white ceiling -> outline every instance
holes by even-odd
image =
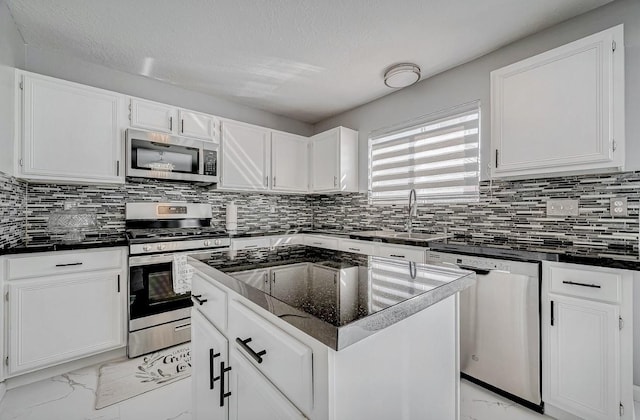
[[[612,0],[267,0],[259,1],[229,0],[6,0],[26,44],[51,49],[112,68],[161,80],[190,89],[228,98],[232,100],[306,122],[313,123],[392,92],[382,81],[384,69],[397,62],[415,62],[422,68],[423,79],[485,54],[517,39],[607,3]]]

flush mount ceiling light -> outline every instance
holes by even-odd
[[[391,88],[401,88],[409,86],[417,82],[420,78],[420,68],[418,65],[410,63],[401,63],[392,66],[385,71],[384,80],[385,85]]]

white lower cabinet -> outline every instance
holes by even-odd
[[[234,351],[230,358],[232,369],[229,376],[230,384],[229,420],[300,420],[307,418],[281,393],[243,356]]]
[[[587,420],[632,419],[633,394],[632,365],[632,316],[631,301],[634,272],[597,267],[558,263],[543,262],[543,271],[543,399],[546,404]]]
[[[549,394],[554,397],[548,402],[557,402],[571,412],[590,419],[612,419],[618,417],[619,405],[619,352],[618,307],[615,305],[550,294],[549,298],[554,312],[553,324],[550,329],[548,361],[549,365]]]
[[[121,250],[120,266],[94,271],[89,270],[68,274],[60,274],[54,270],[46,275],[29,278],[16,278],[6,281],[7,344],[8,376],[13,376],[117,348],[125,346],[125,314],[126,276],[123,269],[124,254]],[[100,256],[113,256],[112,250],[79,253],[76,257],[80,265],[84,260],[91,261]],[[38,254],[30,254],[24,258],[34,265],[38,265]],[[59,261],[67,261],[72,251],[60,253]],[[45,261],[56,256],[56,252],[43,256]],[[8,262],[19,260],[22,256],[7,257]]]
[[[228,404],[221,406],[220,401],[221,378],[220,369],[222,361],[228,365],[228,340],[197,310],[193,308],[191,321],[192,329],[192,365],[197,368],[192,370],[192,394],[193,402],[192,411],[194,420],[226,419],[228,415]]]

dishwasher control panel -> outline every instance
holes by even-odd
[[[490,270],[510,271],[511,267],[510,266],[511,261],[473,256],[446,253],[431,251],[427,251],[427,264],[432,264],[456,266],[462,268]]]

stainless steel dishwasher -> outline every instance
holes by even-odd
[[[428,251],[427,262],[431,264],[453,265],[476,272],[477,280],[475,285],[460,293],[460,365],[462,377],[538,412],[543,412],[543,403],[541,397],[540,285],[540,262],[525,262],[475,256]]]

